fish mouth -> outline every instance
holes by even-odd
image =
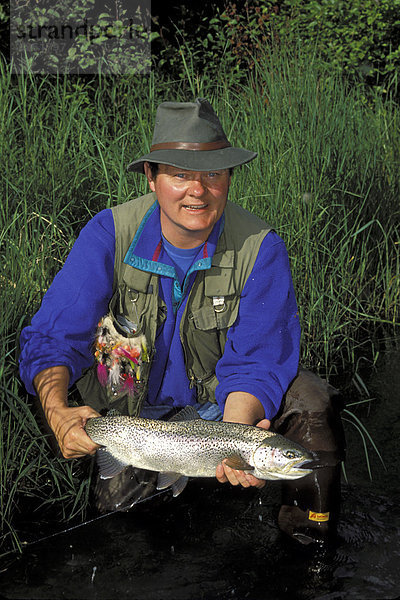
[[[291,462],[282,469],[282,473],[286,478],[295,479],[300,478],[312,473],[313,469],[308,468],[313,461],[313,459],[299,459],[301,460]]]
[[[293,480],[302,478],[314,471],[311,469],[296,468],[288,471],[280,470],[282,471],[268,472],[268,479],[275,480]]]
[[[299,469],[294,469],[285,475],[287,479],[296,479],[304,477],[310,474],[314,471],[311,469],[307,469],[297,468]]]

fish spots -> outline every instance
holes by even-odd
[[[310,459],[306,450],[277,434],[253,426],[234,423],[208,421],[187,415],[190,420],[169,422],[122,416],[90,418],[86,425],[86,432],[96,442],[107,447],[107,451],[119,463],[162,473],[175,474],[167,480],[168,485],[175,486],[174,494],[178,495],[184,486],[184,479],[180,480],[180,476],[189,477],[214,477],[217,466],[225,459],[233,460],[234,468],[250,470],[255,477],[261,479],[290,479],[305,476],[309,471],[301,471],[295,467],[300,460],[304,462]],[[160,484],[163,488],[165,482]]]

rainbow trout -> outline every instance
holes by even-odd
[[[157,489],[164,489],[171,486],[175,497],[185,488],[188,477],[214,477],[217,466],[224,458],[230,467],[252,473],[256,477],[262,479],[297,479],[311,473],[310,469],[301,468],[315,458],[306,449],[280,435],[258,427],[243,424],[209,421],[201,419],[193,407],[188,406],[169,421],[163,421],[124,416],[107,416],[88,419],[85,429],[91,439],[102,446],[97,453],[97,457],[101,479],[110,478],[118,474],[128,465],[148,470],[159,472]]]

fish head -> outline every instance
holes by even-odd
[[[280,436],[267,437],[259,446],[257,446],[253,454],[253,463],[256,469],[268,479],[295,479],[303,477],[313,471],[302,467],[315,459],[311,453],[298,444]]]

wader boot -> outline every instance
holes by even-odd
[[[345,456],[345,440],[340,415],[341,403],[338,391],[322,379],[310,372],[301,369],[285,395],[281,409],[272,424],[273,429],[288,438],[300,444],[315,453],[321,466],[315,468],[311,474],[293,481],[286,480],[282,482],[282,504],[278,517],[278,524],[281,530],[302,544],[328,541],[335,536],[341,501],[341,463]]]

